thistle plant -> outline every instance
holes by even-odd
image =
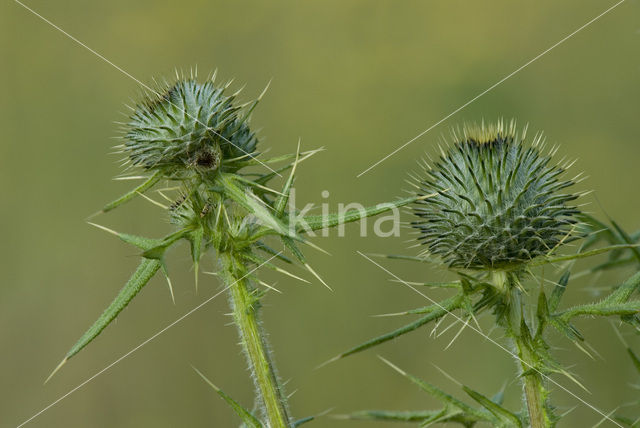
[[[523,390],[523,410],[512,411],[502,406],[503,391],[490,398],[465,386],[464,390],[480,407],[473,407],[389,363],[395,369],[425,391],[443,401],[445,406],[440,410],[415,412],[368,411],[352,414],[352,418],[419,422],[423,426],[438,422],[457,423],[467,427],[482,423],[498,426],[543,428],[555,426],[560,417],[550,400],[551,388],[561,386],[552,376],[561,374],[576,382],[575,376],[553,357],[547,335],[549,329],[555,330],[583,350],[585,337],[573,324],[574,318],[616,317],[640,331],[640,301],[636,292],[640,286],[640,272],[636,273],[599,300],[563,309],[562,300],[577,259],[609,252],[609,261],[572,276],[577,277],[624,265],[640,268],[639,233],[629,235],[613,221],[611,227],[582,212],[575,201],[584,194],[570,191],[571,186],[581,177],[566,178],[571,162],[552,162],[556,149],[546,150],[543,135],[538,133],[529,144],[525,129],[519,132],[514,121],[507,124],[500,121],[492,125],[470,125],[452,132],[453,143],[442,151],[438,161],[421,163],[422,174],[414,182],[417,195],[437,194],[413,203],[413,213],[417,218],[411,225],[423,250],[418,256],[388,256],[398,258],[439,264],[456,274],[457,279],[447,282],[403,282],[408,286],[454,289],[452,296],[425,307],[410,310],[397,315],[419,315],[418,319],[403,327],[368,341],[341,354],[336,359],[360,352],[440,320],[448,314],[480,333],[479,316],[491,313],[493,324],[503,332],[506,344],[490,339],[513,356],[518,365],[518,378]],[[559,278],[552,280],[540,276],[535,268],[551,263],[560,269]],[[559,256],[559,251],[571,242],[580,242],[577,253]],[[552,284],[550,291],[544,283]]]
[[[296,279],[302,279],[281,267],[277,263],[299,264],[324,283],[307,261],[301,249],[303,244],[315,247],[306,237],[310,232],[359,220],[420,200],[423,196],[415,196],[358,210],[318,216],[303,215],[291,205],[289,199],[298,165],[320,150],[301,152],[299,143],[296,154],[267,158],[257,151],[258,138],[249,125],[250,116],[262,96],[251,102],[242,104],[237,101],[238,93],[227,94],[229,84],[217,85],[214,76],[202,84],[193,76],[176,76],[175,82],[162,85],[137,105],[124,129],[123,143],[119,147],[125,158],[129,178],[141,178],[144,182],[103,208],[102,212],[108,212],[141,195],[149,199],[153,190],[169,201],[165,213],[174,229],[163,238],[153,239],[114,231],[100,226],[141,251],[140,265],[110,305],[68,352],[56,371],[97,337],[131,301],[158,271],[162,271],[168,279],[165,258],[167,251],[182,239],[189,243],[197,285],[200,260],[204,257],[215,257],[229,300],[233,317],[255,386],[257,413],[249,411],[211,383],[212,387],[237,412],[245,426],[279,428],[296,426],[313,418],[295,420],[292,416],[260,319],[261,300],[272,287],[258,278],[257,269],[267,267]],[[280,191],[273,188],[273,182],[286,172]]]

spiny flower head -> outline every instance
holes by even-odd
[[[229,85],[217,86],[213,78],[201,84],[193,78],[179,77],[176,82],[160,89],[137,105],[127,125],[123,151],[127,153],[131,163],[149,170],[161,170],[166,177],[179,178],[194,172],[209,174],[219,170],[232,172],[238,169],[238,161],[250,159],[256,148],[257,140],[247,123],[252,107],[243,112],[244,105],[238,106],[234,103],[237,93],[228,96],[224,93]]]
[[[561,177],[567,166],[560,166],[550,163],[555,150],[543,155],[544,142],[541,134],[537,134],[529,147],[525,142],[526,127],[519,135],[514,120],[506,126],[500,121],[492,125],[485,124],[465,126],[462,131],[453,132],[454,143],[431,168],[425,163],[425,177],[419,181],[420,192],[425,195],[436,193],[437,196],[418,201],[413,212],[421,219],[412,223],[419,232],[419,240],[427,247],[426,252],[438,256],[451,267],[473,269],[517,269],[536,257],[547,254],[564,242],[568,242],[578,209],[568,204],[579,196],[563,191],[574,183]]]

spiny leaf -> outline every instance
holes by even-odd
[[[356,412],[345,416],[345,418],[356,420],[392,421],[399,422],[422,422],[421,426],[425,427],[433,423],[457,423],[466,427],[471,427],[476,423],[480,421],[485,420],[463,412],[446,407],[437,411],[396,411],[368,410]]]
[[[301,251],[297,246],[297,245],[293,239],[287,236],[281,236],[282,241],[286,248],[290,250],[293,255],[303,264],[306,264],[306,259]]]
[[[621,244],[619,245],[614,245],[601,248],[571,255],[562,256],[554,257],[543,257],[539,259],[534,260],[528,264],[530,267],[539,266],[551,263],[555,263],[565,261],[573,260],[590,257],[601,254],[611,251],[622,249],[626,249],[639,247],[640,244]]]
[[[488,398],[466,386],[463,386],[463,390],[471,397],[495,416],[506,426],[512,426],[521,427],[522,424],[518,416]]]
[[[305,263],[304,266],[313,276],[317,279],[327,288],[331,291],[333,291],[333,290],[322,278],[308,263]]]
[[[396,280],[391,279],[392,282],[397,282],[403,284],[407,284],[415,286],[422,286],[436,288],[461,288],[461,281],[437,282],[412,282]]]
[[[606,303],[619,303],[626,302],[631,296],[640,286],[640,272],[637,272],[636,274],[629,278],[621,285],[617,288],[615,290],[612,294],[605,298]]]
[[[163,273],[167,282],[171,297],[173,303],[175,306],[175,298],[173,288],[168,271],[166,264],[162,263],[161,265]]]
[[[374,316],[376,317],[386,317],[406,315],[422,315],[432,313],[437,310],[442,309],[437,305],[431,305],[423,307],[408,310],[394,313],[387,313]],[[469,309],[465,303],[465,309],[467,313],[471,313],[468,309]]]
[[[618,225],[615,221],[611,220],[612,225],[613,225],[616,230],[620,235],[626,244],[632,244],[634,243],[630,236]],[[632,247],[630,249],[637,261],[640,262],[640,252],[637,247]]]
[[[292,260],[282,254],[282,251],[277,251],[269,246],[260,241],[256,241],[255,246],[259,249],[270,255],[277,256],[275,257],[286,263],[291,264],[293,263]]]
[[[494,403],[500,404],[501,406],[504,400],[507,383],[505,382],[501,388],[491,399]]]
[[[226,195],[253,215],[265,225],[272,229],[277,233],[284,236],[288,236],[293,238],[297,238],[296,234],[291,230],[278,218],[273,215],[268,206],[249,191],[249,189],[239,187],[234,181],[233,175],[220,173],[215,181],[224,189]]]
[[[262,258],[251,253],[244,253],[240,256],[248,261],[257,265],[267,267],[280,273],[282,273],[290,277],[298,280],[302,282],[308,283],[310,282],[289,272],[273,264],[268,262],[268,260]]]
[[[346,418],[360,420],[396,421],[403,422],[419,422],[441,415],[442,411],[395,411],[373,410],[364,410],[345,415]]]
[[[290,153],[288,154],[282,155],[266,159],[258,159],[254,157],[250,160],[234,162],[240,168],[250,166],[256,166],[266,164],[271,164],[280,162],[295,158],[296,154]],[[320,148],[300,153],[303,157],[303,159],[322,151],[326,149]],[[293,166],[290,164],[277,171],[280,172],[287,169]],[[275,176],[272,171],[269,175],[273,174]]]
[[[439,263],[435,260],[425,256],[413,256],[398,254],[369,254],[372,256],[377,257],[381,257],[390,259],[399,260],[413,261],[423,263]]]
[[[636,428],[640,427],[640,418],[631,418],[620,416],[616,416],[614,419],[619,422],[630,428]]]
[[[604,238],[610,243],[620,243],[620,239],[611,228],[596,218],[588,214],[582,212],[577,215],[578,220],[592,233],[589,237],[590,244],[583,244],[582,247],[585,248],[599,241]]]
[[[633,315],[640,312],[640,299],[639,301],[635,301],[619,303],[611,303],[604,301],[599,303],[582,305],[574,307],[562,312],[558,315],[563,321],[568,321],[577,316],[598,316]]]
[[[465,413],[484,420],[491,421],[493,418],[475,409],[438,388],[402,370],[382,357],[378,357],[384,362],[396,371],[416,385],[422,390],[439,399],[445,403],[451,405]]]
[[[457,295],[443,301],[438,305],[427,315],[405,326],[370,340],[343,353],[329,361],[334,361],[345,357],[365,350],[388,341],[415,330],[420,327],[445,315],[450,312],[460,307],[463,297],[462,295]]]
[[[295,176],[296,168],[299,162],[300,150],[300,142],[299,140],[296,153],[296,157],[294,162],[289,176],[284,186],[280,196],[279,195],[274,205],[276,216],[281,217],[285,211],[289,198],[291,189]]]
[[[67,353],[63,360],[49,377],[47,380],[51,378],[69,359],[75,355],[97,337],[117,316],[149,281],[161,266],[161,262],[157,260],[143,259],[137,269],[112,302],[92,326],[88,329],[71,349]]]
[[[556,330],[566,336],[569,340],[574,341],[584,341],[584,338],[580,332],[572,325],[567,321],[566,321],[554,316],[549,319],[549,324],[553,326]]]
[[[253,189],[253,191],[260,195],[270,194],[281,195],[281,193],[264,185],[253,180],[249,179],[237,174],[234,174],[234,180],[244,184]]]
[[[296,428],[306,423],[314,420],[315,418],[315,416],[311,416],[303,418],[302,418],[298,420],[293,423],[293,427]]]
[[[267,183],[277,176],[281,176],[280,172],[286,171],[293,166],[290,164],[274,169],[272,172],[264,174],[242,174],[245,175],[258,175],[253,181],[259,184],[265,184]],[[256,165],[260,163],[256,163]]]
[[[124,195],[108,204],[103,207],[101,212],[105,213],[114,209],[122,204],[127,202],[137,195],[143,193],[154,185],[160,180],[161,176],[161,172],[157,171],[145,181],[141,184]]]
[[[123,241],[136,247],[143,250],[142,256],[149,259],[153,259],[162,260],[164,253],[168,247],[178,240],[191,233],[192,229],[182,229],[169,235],[162,239],[157,239],[147,238],[135,235],[117,232],[113,230],[100,225],[89,222],[89,224],[106,231],[118,237]]]
[[[597,272],[611,269],[623,266],[628,264],[632,264],[637,262],[635,256],[619,259],[618,258],[601,263],[585,270],[574,275],[574,278],[576,278],[587,275]]]
[[[566,289],[570,275],[570,271],[566,271],[561,277],[557,284],[552,292],[551,296],[549,298],[548,302],[549,312],[555,312]]]
[[[204,243],[204,227],[200,227],[195,229],[189,233],[190,250],[192,256],[193,266],[195,278],[195,283],[196,293],[198,290],[198,284],[199,264],[201,256],[202,247]]]
[[[284,244],[294,255],[311,274],[317,279],[327,288],[332,291],[334,291],[319,275],[307,262],[302,252],[298,248],[295,242],[291,237],[287,236],[281,236],[282,241]]]
[[[261,422],[247,410],[234,400],[228,395],[214,384],[197,369],[198,368],[193,367],[197,374],[219,395],[223,398],[242,420],[246,424],[251,427],[258,428],[262,428],[263,426]]]
[[[632,360],[634,365],[640,375],[640,360],[636,354],[629,348],[627,348],[627,351],[630,356]]]
[[[87,223],[91,225],[105,231],[118,237],[123,241],[136,247],[144,251],[146,251],[152,248],[161,244],[162,240],[143,237],[136,235],[121,233],[113,230],[101,225],[90,222]]]
[[[183,229],[169,235],[160,241],[160,243],[144,251],[142,255],[146,258],[162,260],[167,248],[180,239],[186,236],[192,230],[188,229]]]
[[[536,314],[538,322],[537,328],[535,336],[537,338],[541,336],[550,315],[550,312],[547,299],[543,288],[541,287],[538,299],[537,310]]]
[[[320,215],[306,216],[296,219],[296,229],[300,232],[305,232],[318,230],[352,222],[357,221],[363,218],[377,215],[388,211],[397,208],[434,196],[435,195],[428,195],[426,196],[419,196],[406,198],[399,200],[380,204],[360,209],[353,209],[340,213],[334,213],[326,215]]]

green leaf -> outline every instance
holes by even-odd
[[[396,371],[416,385],[421,389],[429,394],[467,414],[483,420],[491,421],[494,419],[485,414],[477,410],[431,384],[424,381],[402,370],[388,361],[380,357],[384,362]]]
[[[620,235],[626,244],[634,244],[634,242],[631,238],[616,222],[612,220],[611,222],[614,227],[616,230]],[[640,252],[637,247],[636,247],[629,248],[639,263],[640,261]]]
[[[245,260],[255,264],[257,266],[263,266],[269,268],[278,272],[286,275],[294,279],[298,280],[302,282],[308,283],[310,282],[289,272],[271,263],[266,259],[260,257],[252,253],[245,252],[240,255]]]
[[[360,352],[398,337],[404,334],[411,332],[424,325],[441,317],[454,310],[459,308],[463,300],[463,295],[459,294],[450,298],[446,299],[439,304],[434,306],[432,311],[425,316],[405,326],[370,340],[347,351],[342,353],[330,361],[333,361]]]
[[[289,229],[285,224],[270,211],[272,208],[268,206],[261,200],[251,193],[249,189],[238,186],[235,182],[233,175],[220,173],[216,178],[216,182],[223,188],[226,195],[262,222],[264,226],[268,227],[280,235],[298,238],[294,231]]]
[[[536,338],[541,336],[544,330],[546,324],[550,315],[550,313],[547,299],[543,288],[541,287],[538,299],[537,310],[536,314],[538,322],[537,329],[535,334]]]
[[[351,209],[346,212],[337,213],[333,213],[326,215],[322,215],[304,216],[300,218],[290,219],[296,223],[296,230],[302,233],[327,228],[360,220],[364,218],[377,215],[426,198],[422,196],[416,196],[395,201],[383,203],[361,209]]]
[[[261,422],[246,409],[234,400],[228,395],[223,391],[215,385],[197,369],[193,367],[197,374],[222,398],[223,398],[242,420],[246,424],[250,427],[257,428],[262,428],[263,426]]]
[[[475,423],[486,420],[486,418],[480,418],[463,413],[463,412],[446,407],[437,411],[396,411],[368,410],[355,412],[346,416],[347,419],[360,420],[390,421],[399,422],[422,422],[421,426],[427,426],[433,423],[457,423],[466,427],[472,427]]]
[[[421,286],[435,288],[454,288],[458,289],[462,288],[461,281],[457,280],[456,281],[442,282],[411,282],[396,280],[392,280],[392,282],[396,282],[404,284],[407,283],[414,286]]]
[[[584,341],[584,338],[580,332],[572,325],[567,321],[558,318],[554,316],[549,319],[549,324],[553,326],[556,330],[566,336],[569,340],[577,342],[578,341]]]
[[[298,420],[297,420],[293,423],[293,427],[296,428],[306,423],[314,420],[315,418],[315,416],[310,416],[308,417],[302,418]]]
[[[636,354],[629,348],[627,348],[627,351],[630,356],[635,367],[639,374],[640,374],[640,360]]]
[[[187,235],[192,231],[189,229],[183,229],[178,231],[167,236],[154,246],[145,250],[142,255],[146,258],[150,259],[154,259],[161,260],[166,252],[167,248],[180,239]]]
[[[421,422],[434,417],[438,417],[442,415],[442,411],[394,411],[372,410],[365,410],[352,413],[346,416],[350,419],[361,420],[395,421],[402,422]]]
[[[103,226],[89,222],[92,225],[110,233],[118,237],[123,241],[136,247],[143,250],[143,257],[150,259],[156,259],[161,260],[167,248],[181,238],[194,232],[193,230],[188,228],[182,229],[169,235],[162,239],[155,239],[147,238],[135,235],[117,232]]]
[[[194,273],[195,277],[195,281],[196,293],[198,289],[198,284],[199,264],[201,256],[201,253],[204,242],[204,227],[200,227],[188,233],[188,237],[190,244],[190,248],[193,264]]]
[[[282,261],[286,263],[291,264],[293,263],[292,260],[282,254],[282,251],[277,251],[269,246],[260,241],[256,241],[254,245],[259,249],[268,254],[274,256]]]
[[[604,238],[611,244],[614,243],[621,243],[619,238],[610,227],[594,217],[588,214],[582,212],[577,215],[579,220],[589,229],[592,234],[589,238],[594,243]],[[586,247],[583,243],[583,248],[587,248]]]
[[[160,170],[158,171],[141,184],[119,198],[106,205],[102,208],[102,212],[105,213],[112,210],[121,205],[127,202],[140,193],[143,193],[154,185],[160,180],[161,176]]]
[[[157,239],[147,238],[135,235],[123,233],[118,233],[118,237],[123,241],[134,246],[144,251],[146,251],[159,245],[162,243],[162,239]]]
[[[126,243],[134,246],[144,251],[146,251],[152,248],[161,244],[162,240],[143,237],[136,235],[118,232],[101,225],[90,222],[87,223],[109,233],[116,236]]]
[[[156,260],[143,259],[139,266],[112,302],[98,319],[69,351],[66,356],[67,360],[76,354],[96,337],[107,325],[113,321],[116,317],[129,303],[149,281],[161,266],[160,262]]]
[[[292,165],[292,169],[280,195],[277,199],[274,205],[276,216],[281,217],[284,213],[288,203],[291,189],[295,176],[296,168],[299,162],[300,150],[300,141],[298,143],[295,160]]]
[[[501,388],[491,399],[493,402],[499,404],[497,405],[502,405],[502,404],[504,400],[507,383],[505,382]]]
[[[635,301],[620,303],[610,303],[606,301],[596,303],[576,306],[562,312],[557,316],[562,320],[567,322],[573,318],[579,316],[620,316],[637,314],[640,310],[640,301]]]
[[[622,249],[626,249],[639,247],[640,244],[622,244],[618,245],[614,245],[601,248],[571,255],[562,256],[554,257],[545,257],[531,261],[528,266],[532,267],[539,266],[547,264],[573,260],[590,257],[601,254],[611,251]]]
[[[615,416],[614,419],[619,422],[630,428],[636,428],[640,427],[640,419],[636,418],[632,418],[621,416]]]
[[[387,254],[389,255],[381,254],[372,254],[372,256],[388,258],[389,259],[400,260],[413,261],[423,263],[439,263],[435,259],[427,257],[421,256],[411,256],[399,254]]]
[[[570,271],[566,271],[561,277],[557,284],[556,284],[548,301],[548,307],[550,312],[556,312],[557,308],[566,289],[570,275]]]
[[[623,266],[629,264],[633,264],[637,262],[634,256],[624,258],[616,259],[601,263],[586,270],[576,275],[576,276],[580,276],[593,273],[600,271],[607,270]]]
[[[157,260],[143,259],[137,269],[109,306],[68,352],[63,360],[49,377],[47,380],[51,378],[66,362],[96,338],[118,315],[150,280],[161,266],[161,262]]]
[[[511,426],[522,427],[522,424],[518,416],[481,394],[463,385],[463,390],[472,398],[499,419],[501,422],[507,426]]]
[[[263,159],[261,160],[254,156],[250,160],[234,162],[234,165],[240,168],[251,166],[258,166],[260,165],[276,163],[295,158],[295,154],[291,153],[267,159]],[[300,153],[302,154],[304,159],[313,155],[323,150],[325,150],[321,148]],[[287,165],[276,171],[280,172],[287,169],[291,167],[291,165]],[[276,175],[272,172],[268,174],[272,179]]]
[[[294,240],[291,238],[287,236],[281,236],[282,241],[285,246],[303,265],[306,264],[306,260],[303,253],[302,252],[298,247]]]
[[[640,286],[640,272],[637,272],[636,274],[626,280],[624,283],[614,290],[614,292],[605,298],[604,302],[611,303],[619,303],[626,302],[632,295]]]

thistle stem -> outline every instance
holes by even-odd
[[[508,309],[502,321],[507,333],[513,340],[517,354],[520,373],[520,381],[522,385],[531,428],[547,428],[552,426],[546,403],[548,394],[543,381],[542,375],[537,367],[540,359],[536,353],[533,339],[524,315],[524,303],[522,297],[522,290],[516,273],[499,272],[493,271],[490,276],[490,280],[497,290],[503,294]]]
[[[531,428],[546,428],[550,426],[549,419],[545,408],[546,392],[541,375],[534,370],[534,360],[529,355],[528,344],[520,337],[515,337],[514,339],[520,360],[521,370],[522,370],[521,377],[529,418]]]
[[[547,411],[546,402],[547,392],[537,363],[539,359],[536,353],[532,336],[524,314],[524,302],[522,298],[522,292],[516,274],[510,273],[504,278],[507,292],[509,296],[509,314],[507,318],[508,331],[513,339],[518,357],[518,362],[521,370],[520,379],[523,389],[531,428],[546,428],[552,426]]]
[[[268,346],[265,334],[259,319],[259,296],[256,290],[247,278],[248,270],[245,264],[232,252],[226,252],[219,254],[229,292],[234,320],[240,335],[241,341],[256,388],[259,401],[269,428],[290,428],[291,425],[286,397],[277,375]]]

